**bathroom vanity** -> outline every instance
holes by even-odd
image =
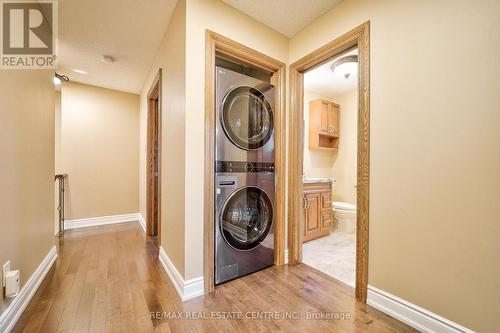
[[[332,209],[332,189],[334,180],[329,178],[322,178],[318,179],[303,179],[303,198],[304,228],[303,241],[305,242],[325,236],[330,234],[333,222]]]

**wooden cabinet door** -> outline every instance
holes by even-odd
[[[330,192],[322,192],[321,195],[321,210],[322,208],[321,217],[321,223],[322,233],[327,234],[329,234],[330,230],[332,226],[332,201],[331,203],[332,197],[332,193]]]
[[[332,182],[326,183],[322,182],[314,183],[304,183],[304,211],[303,209],[304,218],[303,233],[304,237],[303,241],[305,242],[325,236],[329,235],[333,224],[332,208]]]
[[[309,149],[315,149],[319,148],[328,149],[337,149],[339,142],[339,105],[324,99],[317,99],[309,102],[309,125],[308,123]]]
[[[320,104],[320,117],[321,115],[320,126],[319,131],[325,134],[329,134],[329,129],[330,115],[329,117],[330,110],[329,103],[325,101],[322,100]]]
[[[320,216],[321,209],[320,206],[320,193],[311,193],[309,194],[305,194],[306,206],[304,210],[304,241],[308,241],[312,239],[317,238],[322,232]]]
[[[327,119],[328,123],[328,132],[329,134],[338,136],[339,132],[339,108],[335,104],[329,103],[328,106],[328,115]]]

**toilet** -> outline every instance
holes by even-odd
[[[337,231],[345,233],[354,233],[356,229],[356,207],[355,205],[343,202],[333,202],[332,204],[333,214],[333,218],[336,223],[337,227]]]

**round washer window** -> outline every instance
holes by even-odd
[[[241,148],[246,150],[257,149],[263,147],[271,137],[273,132],[273,114],[271,106],[263,94],[258,90],[254,88],[246,86],[241,86],[230,91],[224,98],[222,105],[221,119],[225,133],[234,144]]]
[[[246,187],[238,190],[232,194],[226,202],[222,210],[220,225],[223,236],[227,243],[238,250],[249,250],[258,246],[267,236],[271,228],[273,220],[273,209],[270,199],[264,191],[256,187]]]

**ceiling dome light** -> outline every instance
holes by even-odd
[[[338,59],[333,62],[331,66],[331,70],[336,74],[345,77],[347,80],[351,74],[356,72],[357,71],[358,61],[358,56],[356,55],[351,55],[349,56],[345,56]]]

